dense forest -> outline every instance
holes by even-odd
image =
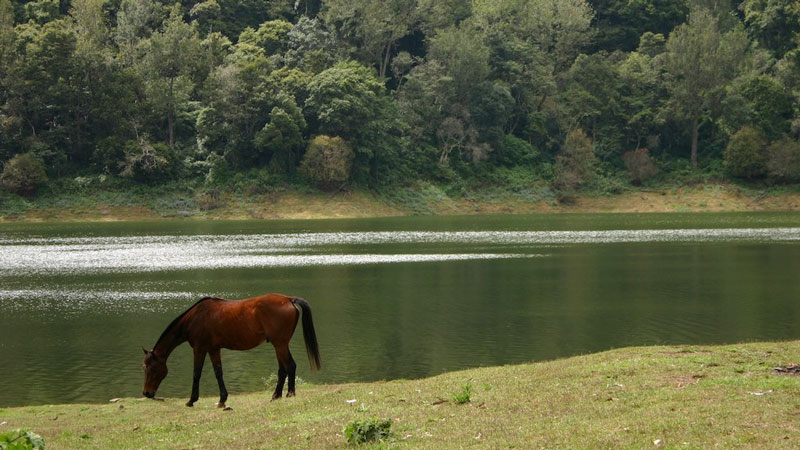
[[[542,183],[565,195],[583,189],[606,191],[673,175],[707,174],[770,183],[800,182],[800,3],[795,0],[194,0],[173,3],[157,0],[0,0],[0,180],[6,192],[34,196],[38,187],[54,183],[148,185],[177,182],[196,187],[231,187],[234,179],[266,184],[285,183],[337,190],[347,185],[386,189],[420,181],[460,186]]]

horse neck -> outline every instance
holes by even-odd
[[[168,357],[175,348],[187,340],[187,339],[183,330],[183,320],[180,320],[168,329],[159,340],[153,350],[153,352],[165,358]]]

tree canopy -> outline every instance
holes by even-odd
[[[217,183],[226,176],[256,168],[291,182],[320,184],[322,155],[347,155],[333,181],[373,187],[418,181],[489,183],[510,169],[564,192],[600,185],[609,177],[637,183],[685,169],[717,171],[719,175],[790,183],[800,181],[797,170],[780,170],[794,161],[800,130],[800,6],[794,0],[749,0],[726,2],[695,0],[390,0],[216,0],[167,2],[162,0],[0,0],[0,163],[5,167],[35,167],[36,185],[66,177],[105,175],[141,184],[180,180],[196,183]],[[14,188],[30,196],[36,189]]]

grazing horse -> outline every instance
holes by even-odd
[[[296,365],[290,352],[289,345],[302,310],[302,323],[304,339],[311,368],[315,370],[321,368],[318,344],[313,324],[310,306],[304,299],[276,294],[269,294],[248,299],[233,301],[210,297],[201,299],[170,323],[160,337],[152,350],[144,350],[143,366],[145,373],[143,396],[153,399],[160,384],[167,375],[167,358],[178,345],[188,341],[193,350],[194,362],[194,372],[191,397],[185,405],[191,407],[199,399],[199,382],[206,355],[210,357],[220,391],[220,400],[217,406],[224,409],[228,394],[224,384],[222,371],[220,349],[245,350],[251,349],[266,341],[274,346],[279,365],[278,382],[271,400],[281,398],[284,384],[288,374],[288,397],[295,396],[295,375]]]

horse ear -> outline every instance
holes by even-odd
[[[142,348],[142,349],[145,355],[146,355],[151,352],[147,350],[143,347]]]

